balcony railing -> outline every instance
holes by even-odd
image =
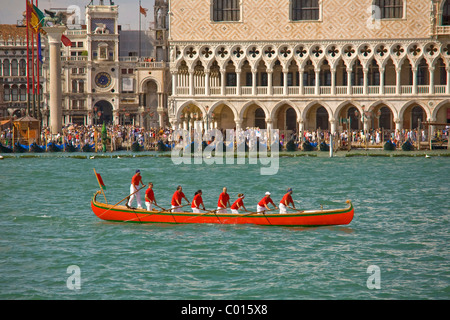
[[[68,57],[61,57],[61,61],[87,61],[87,56],[70,56]]]
[[[450,33],[450,26],[437,26],[436,31],[437,35],[449,35]]]
[[[435,85],[433,88],[428,85],[418,85],[414,93],[414,86],[410,85],[401,85],[399,94],[397,91],[397,86],[367,86],[366,89],[362,86],[334,86],[334,96],[367,96],[390,95],[417,95],[440,94],[449,94],[450,86],[444,85]],[[306,86],[302,88],[297,86],[288,86],[286,95],[284,87],[274,86],[270,93],[270,88],[266,86],[257,86],[254,91],[252,86],[241,86],[239,92],[237,86],[226,86],[224,92],[225,96],[286,96],[317,96],[315,86]],[[318,96],[329,96],[333,94],[331,86],[320,86]],[[209,88],[209,96],[222,96],[222,88],[219,86],[213,86]],[[189,96],[190,92],[189,87],[176,87],[176,94],[180,96]],[[207,93],[205,87],[195,87],[193,91],[195,96],[205,96]],[[349,88],[351,93],[348,93]]]
[[[137,64],[137,67],[146,68],[159,69],[164,68],[167,66],[166,62],[162,61],[151,61],[150,62],[151,58],[141,58],[133,56],[129,57],[125,56],[126,57],[119,57],[119,61],[122,62],[132,62]]]

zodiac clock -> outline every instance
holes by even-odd
[[[111,83],[111,77],[108,73],[104,72],[99,72],[95,77],[95,83],[98,87],[103,88],[107,88]]]

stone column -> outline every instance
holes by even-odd
[[[190,96],[194,96],[195,95],[194,88],[194,70],[189,70],[189,94]]]
[[[252,69],[252,94],[254,97],[257,93],[257,69]]]
[[[379,93],[380,95],[384,94],[384,85],[385,81],[384,81],[385,79],[384,78],[385,68],[380,67],[379,69],[380,75]]]
[[[235,121],[236,131],[237,132],[242,129],[242,122],[244,122],[240,119],[236,119],[235,117]]]
[[[398,118],[394,119],[396,132],[397,130],[400,131],[402,130],[402,123],[401,119]]]
[[[303,142],[303,136],[304,126],[304,122],[301,118],[298,122],[298,137],[300,144]]]
[[[267,147],[269,150],[269,146],[271,145],[270,137],[271,135],[271,131],[273,130],[273,122],[271,118],[266,118],[267,142]]]
[[[435,90],[434,89],[434,73],[435,69],[434,67],[430,67],[429,70],[429,75],[430,79],[429,84],[429,94],[434,94]]]
[[[446,94],[450,94],[450,67],[446,67],[446,71],[447,77],[446,82],[447,80],[446,87]]]
[[[352,68],[347,68],[347,95],[352,95]]]
[[[177,88],[178,84],[177,83],[178,75],[177,71],[173,71],[172,74],[172,95],[175,96],[177,95]]]
[[[331,68],[331,95],[333,95],[333,97],[336,93],[336,70],[335,68]]]
[[[366,117],[364,117],[363,125],[363,129],[365,133],[369,131],[369,121],[370,119]]]
[[[56,134],[62,131],[62,92],[61,69],[61,56],[60,52],[61,48],[61,37],[67,26],[55,26],[53,27],[44,27],[43,29],[47,34],[49,49],[49,94],[50,98],[49,102],[50,120],[50,130],[52,134]]]
[[[320,67],[319,69],[315,69],[315,94],[316,96],[320,95]]]
[[[210,73],[209,71],[205,71],[205,95],[208,96],[210,95]]]
[[[160,92],[158,92],[158,105],[157,109],[159,126],[162,127],[164,127],[164,93]]]
[[[288,95],[288,70],[283,70],[283,95],[286,96]]]
[[[368,93],[368,70],[369,72],[368,68],[363,68],[363,95],[367,95]]]
[[[304,79],[303,81],[304,76],[304,72],[303,68],[300,68],[299,73],[299,95],[303,95],[303,90],[304,92],[303,88],[304,82],[303,84]]]
[[[236,95],[239,96],[241,95],[241,70],[237,70],[236,73]]]
[[[273,96],[273,71],[272,69],[268,69],[267,71],[266,69],[267,75],[267,81],[268,79],[267,88],[267,94],[271,96],[272,94]]]
[[[226,93],[226,71],[225,69],[221,69],[220,71],[221,75],[221,94],[223,97]]]
[[[416,95],[418,92],[418,84],[417,79],[418,67],[416,66],[412,68],[413,77],[413,81],[412,94]]]
[[[396,67],[396,94],[399,95],[401,94],[401,67]]]
[[[331,134],[335,134],[336,132],[336,127],[337,121],[334,119],[330,119],[329,121],[331,125]]]

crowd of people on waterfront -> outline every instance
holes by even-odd
[[[173,195],[171,201],[171,212],[180,212],[183,207],[190,205],[191,209],[194,213],[201,213],[201,210],[211,213],[228,213],[228,208],[234,214],[239,214],[239,211],[249,212],[244,204],[245,194],[239,193],[237,199],[231,204],[229,195],[225,186],[218,197],[217,208],[212,210],[207,210],[204,205],[202,196],[203,194],[202,190],[196,191],[191,202],[183,192],[183,188],[179,185]],[[289,187],[277,206],[271,198],[271,193],[267,191],[262,199],[256,204],[256,211],[250,213],[263,214],[267,211],[279,210],[280,214],[288,213],[287,209],[297,210],[292,197],[293,189]],[[143,209],[141,199],[140,190],[146,187],[142,179],[141,172],[138,168],[132,178],[130,186],[130,193],[126,206],[131,209],[136,198],[137,209]],[[153,188],[153,183],[149,181],[145,194],[145,202],[147,211],[152,211],[157,209],[168,210],[158,205],[155,196]],[[183,200],[187,203],[183,205]],[[269,205],[273,206],[272,210]]]
[[[135,142],[149,150],[154,149],[158,140],[169,141],[172,131],[170,128],[151,128],[147,130],[138,126],[128,125],[107,125],[106,128],[107,131],[108,145],[110,141],[111,148],[110,151],[123,149],[129,147]],[[51,142],[61,145],[66,144],[70,144],[74,146],[78,146],[102,144],[102,125],[67,125],[62,128],[62,132],[52,136],[48,127],[41,128],[40,139],[42,145],[46,145]],[[6,146],[11,146],[13,137],[13,128],[5,128],[0,135],[0,142]]]
[[[133,143],[137,143],[143,150],[156,150],[158,142],[161,141],[168,145],[178,142],[172,140],[173,128],[167,127],[145,129],[134,125],[107,125],[108,151],[129,149]],[[337,133],[334,137],[333,143],[337,143],[337,147],[345,147],[352,146],[356,147],[375,146],[382,146],[388,139],[398,146],[408,140],[414,145],[418,143],[427,141],[429,133],[424,130],[410,130],[406,129],[398,130],[384,130],[379,128],[366,131],[362,130],[344,130]],[[40,143],[44,146],[51,142],[82,147],[85,145],[102,145],[102,125],[67,125],[63,127],[62,132],[52,136],[48,127],[41,128],[40,137]],[[287,143],[292,139],[299,147],[303,142],[307,141],[316,145],[322,142],[329,143],[331,134],[328,130],[307,130],[303,131],[301,136],[294,130],[288,133],[280,129],[280,145],[281,149],[286,148]],[[5,146],[12,146],[13,134],[13,130],[10,126],[0,130],[0,143]],[[449,126],[444,128],[435,130],[434,139],[448,139],[449,131]],[[255,130],[257,138],[260,133],[259,128],[246,128],[246,130]],[[226,136],[226,131],[221,129],[224,139]]]

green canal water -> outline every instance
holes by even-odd
[[[188,164],[174,165],[169,157],[136,157],[74,158],[47,155],[36,158],[6,158],[0,161],[0,299],[156,299],[160,300],[253,299],[450,299],[449,234],[450,194],[450,157],[280,157],[278,174],[266,176],[260,175],[260,164],[227,165]],[[355,208],[355,219],[347,226],[301,228],[219,225],[173,225],[125,223],[112,223],[99,220],[90,210],[90,200],[98,187],[93,168],[101,175],[107,188],[106,193],[109,203],[116,203],[128,195],[130,180],[136,169],[140,169],[145,183],[153,182],[157,203],[166,208],[177,185],[181,185],[190,201],[196,190],[202,189],[206,208],[214,208],[222,187],[227,186],[232,202],[238,193],[246,193],[245,204],[252,212],[266,191],[271,191],[274,201],[279,201],[287,187],[293,187],[297,207],[304,209],[343,208],[347,199],[352,200]]]

